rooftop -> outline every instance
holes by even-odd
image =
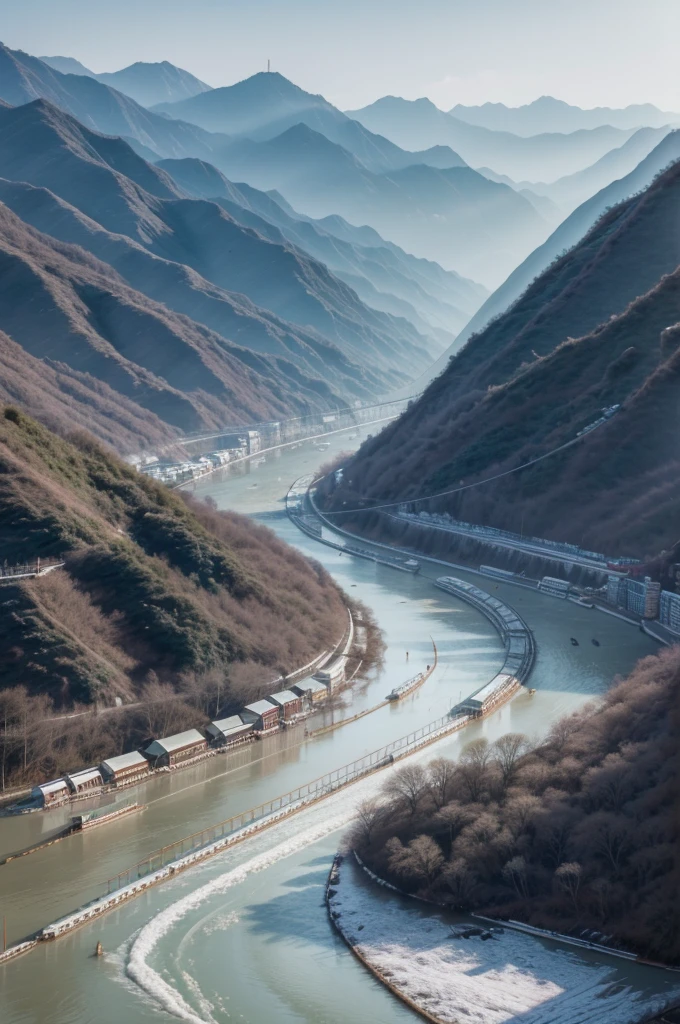
[[[110,758],[102,762],[102,766],[112,772],[116,772],[141,765],[146,765],[147,761],[143,754],[136,751],[127,753]]]
[[[170,753],[200,742],[206,742],[203,736],[197,729],[191,729],[162,739],[154,740],[149,746],[145,752],[147,755],[156,756],[166,753]]]
[[[300,700],[300,696],[289,690],[284,690],[270,696],[268,700],[280,705],[284,705],[296,701]]]
[[[262,699],[246,706],[244,710],[260,716],[275,709],[276,705],[272,704],[268,699]]]

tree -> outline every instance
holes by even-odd
[[[448,796],[455,773],[455,765],[453,761],[445,758],[437,758],[431,762],[428,768],[428,776],[429,788],[433,798],[435,805],[438,809],[443,807],[447,802]]]
[[[369,846],[376,828],[383,819],[384,815],[384,807],[375,799],[368,799],[359,804],[355,817],[352,835],[353,841],[364,848]]]
[[[555,872],[555,878],[559,888],[571,898],[575,911],[578,912],[578,898],[580,890],[582,878],[582,868],[580,863],[576,862],[566,862],[559,865]]]
[[[484,791],[488,779],[489,765],[491,751],[487,739],[479,739],[467,745],[461,755],[457,774],[467,791],[470,800],[478,802]]]
[[[478,885],[478,879],[466,860],[460,856],[450,860],[442,873],[442,881],[448,889],[453,897],[452,901],[455,906],[464,909],[470,906],[474,892]]]
[[[502,870],[502,874],[505,879],[511,882],[518,896],[522,899],[527,899],[529,894],[527,876],[527,863],[523,856],[519,855],[510,859],[504,866]]]
[[[386,848],[388,855],[388,864],[390,871],[399,876],[415,880],[431,886],[438,875],[444,862],[444,857],[440,848],[432,837],[425,835],[420,835],[413,839],[405,847],[397,837],[388,841]]]
[[[492,746],[493,757],[500,771],[502,786],[504,790],[510,785],[516,773],[519,760],[528,748],[528,738],[522,733],[508,733],[498,739]]]
[[[406,803],[411,814],[416,814],[420,801],[428,786],[428,778],[425,769],[417,764],[407,764],[394,770],[383,787],[385,793]]]

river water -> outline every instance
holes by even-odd
[[[0,969],[0,1021],[4,1024],[162,1021],[171,1019],[322,1024],[414,1020],[413,1015],[364,972],[329,928],[321,891],[331,858],[358,799],[377,790],[383,780],[375,776],[159,887],[101,919]],[[371,607],[385,633],[387,653],[381,673],[350,693],[334,715],[347,716],[378,703],[393,687],[432,662],[432,636],[441,655],[437,670],[414,695],[324,736],[305,741],[303,727],[136,788],[133,796],[147,808],[128,818],[0,866],[0,915],[5,915],[10,943],[100,894],[108,878],[169,843],[291,789],[443,715],[457,701],[492,676],[503,658],[499,639],[482,614],[434,588],[431,581],[447,570],[425,563],[418,577],[344,555],[304,536],[284,517],[265,520],[276,533],[325,565],[344,589]],[[464,744],[481,735],[492,739],[508,731],[520,731],[538,739],[556,718],[604,691],[616,675],[627,672],[638,658],[657,649],[652,640],[621,620],[512,586],[456,571],[513,605],[535,632],[538,655],[531,682],[536,694],[521,693],[494,715],[427,749],[420,757],[457,756]],[[196,486],[197,497],[213,496],[219,506],[254,515],[280,511],[290,482],[315,469],[336,452],[353,449],[364,435],[355,430],[332,437],[329,452],[309,444],[268,457],[261,465],[213,475]],[[0,856],[47,838],[69,819],[65,810],[0,819]],[[663,990],[669,974],[651,971],[649,984]],[[106,949],[102,960],[90,957],[99,938]]]

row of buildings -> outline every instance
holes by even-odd
[[[306,679],[286,690],[281,691],[246,706],[240,713],[212,722],[203,733],[193,729],[155,740],[144,750],[127,753],[105,760],[98,766],[65,775],[61,778],[33,787],[32,800],[45,808],[57,806],[67,801],[95,795],[110,787],[121,788],[142,781],[156,771],[182,767],[204,756],[213,748],[231,748],[287,727],[309,712],[315,704],[327,698],[345,678],[347,657],[339,654],[326,663],[313,677]]]
[[[153,456],[147,456],[137,464],[138,471],[164,483],[175,484],[200,477],[230,463],[258,453],[261,448],[261,438],[258,430],[245,430],[242,435],[224,436],[220,438],[224,447],[201,455],[192,460],[178,462]]]
[[[609,576],[607,584],[606,592],[607,602],[644,619],[657,620],[670,631],[680,635],[680,593],[662,590],[660,584],[647,576],[641,580],[628,577]]]

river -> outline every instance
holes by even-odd
[[[360,968],[328,927],[321,891],[333,851],[358,799],[381,785],[376,777],[363,782],[131,902],[97,922],[0,968],[0,1020],[5,1024],[163,1021],[178,1015],[187,1020],[342,1024],[416,1019]],[[0,916],[5,915],[10,943],[98,895],[108,878],[166,844],[304,783],[444,714],[452,704],[494,675],[503,657],[500,641],[482,614],[434,588],[431,581],[446,570],[425,564],[417,577],[342,554],[303,536],[285,517],[265,520],[280,536],[322,563],[343,587],[371,607],[385,633],[387,653],[381,673],[346,698],[343,716],[377,704],[389,690],[432,661],[431,635],[441,654],[438,668],[423,687],[406,700],[318,738],[305,741],[301,728],[138,787],[133,794],[147,808],[130,817],[0,866]],[[657,649],[652,640],[618,619],[502,583],[457,571],[515,607],[535,632],[538,654],[531,680],[535,695],[523,692],[495,714],[428,749],[421,757],[456,756],[464,744],[482,734],[491,740],[512,729],[538,739],[555,719],[605,690],[615,675],[628,672],[638,658]],[[290,482],[315,469],[335,453],[354,448],[370,427],[333,436],[327,452],[310,443],[270,456],[258,466],[217,473],[196,485],[196,495],[252,516],[280,511]],[[0,820],[0,856],[47,838],[65,822],[70,812],[60,810]],[[98,960],[90,956],[99,938],[106,954]]]

